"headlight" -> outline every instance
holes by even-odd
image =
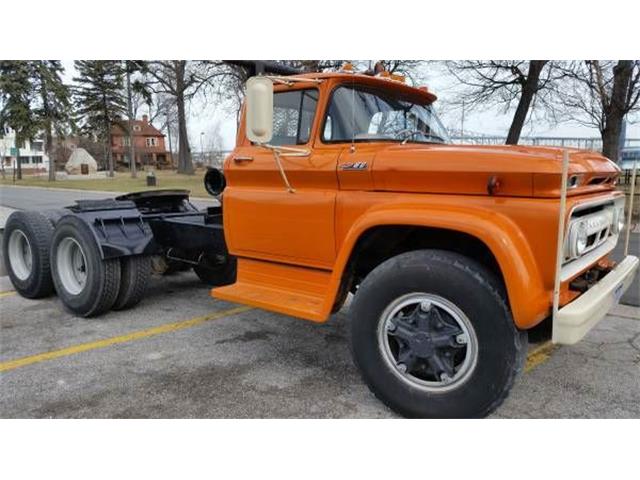
[[[574,247],[574,251],[576,256],[581,256],[584,252],[587,246],[588,237],[587,230],[585,223],[581,222],[576,225],[576,230]]]
[[[588,238],[587,224],[581,220],[572,224],[569,232],[568,241],[566,245],[567,249],[567,257],[574,258],[581,256],[584,252],[587,246]]]
[[[625,219],[624,206],[621,206],[614,209],[612,223],[612,229],[614,234],[618,234],[624,229],[625,223]]]

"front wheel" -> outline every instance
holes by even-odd
[[[392,409],[405,416],[438,418],[481,417],[488,415],[503,402],[524,364],[527,342],[526,334],[515,327],[503,293],[494,276],[481,265],[466,257],[455,253],[435,250],[422,250],[402,254],[388,260],[377,267],[361,283],[351,307],[351,342],[355,362],[373,393]]]
[[[236,281],[237,265],[237,260],[235,256],[227,255],[213,259],[206,256],[202,264],[193,267],[194,271],[203,283],[213,287],[229,285]]]

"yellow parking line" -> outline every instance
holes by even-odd
[[[10,290],[12,291],[6,291],[0,292],[0,298],[1,298],[14,295],[17,293],[15,290]]]
[[[551,341],[547,341],[534,349],[528,354],[527,359],[524,370],[526,373],[532,370],[549,359],[552,353],[557,347]]]
[[[213,313],[187,320],[162,325],[111,338],[80,344],[65,348],[11,360],[0,363],[0,372],[12,370],[21,367],[58,358],[77,354],[83,352],[103,348],[114,345],[128,342],[192,327],[196,326],[209,321],[251,310],[251,307],[241,306]]]

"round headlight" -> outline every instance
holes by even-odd
[[[576,225],[575,244],[574,250],[577,257],[583,254],[587,246],[587,242],[588,238],[586,225],[582,221]]]
[[[620,207],[616,210],[617,214],[615,215],[615,219],[616,225],[615,223],[614,227],[616,230],[615,234],[620,232],[624,229],[625,225],[625,216],[624,207]]]

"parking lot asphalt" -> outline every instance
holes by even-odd
[[[330,418],[336,417],[365,418],[395,417],[366,388],[353,365],[348,346],[348,318],[346,309],[331,317],[327,324],[319,325],[255,309],[249,309],[210,298],[208,290],[191,272],[165,277],[152,277],[148,295],[138,307],[128,312],[113,312],[94,319],[76,318],[65,311],[56,297],[31,301],[12,293],[7,277],[0,278],[0,416],[4,418],[190,418],[270,418],[297,417]],[[522,374],[504,405],[493,416],[499,418],[560,418],[565,417],[640,418],[640,324],[636,309],[626,307],[607,317],[578,346],[553,348],[547,344],[531,346],[526,372]]]
[[[189,272],[164,277],[152,276],[146,298],[134,309],[90,319],[77,318],[65,311],[56,297],[30,301],[17,295],[6,276],[0,278],[0,418],[265,418],[301,417],[324,418],[379,418],[396,416],[369,392],[352,363],[348,345],[348,306],[322,325],[212,299],[193,273]],[[571,347],[554,347],[548,344],[531,345],[526,371],[520,376],[509,398],[493,416],[499,418],[640,418],[640,321],[637,308],[618,306],[580,343]]]

